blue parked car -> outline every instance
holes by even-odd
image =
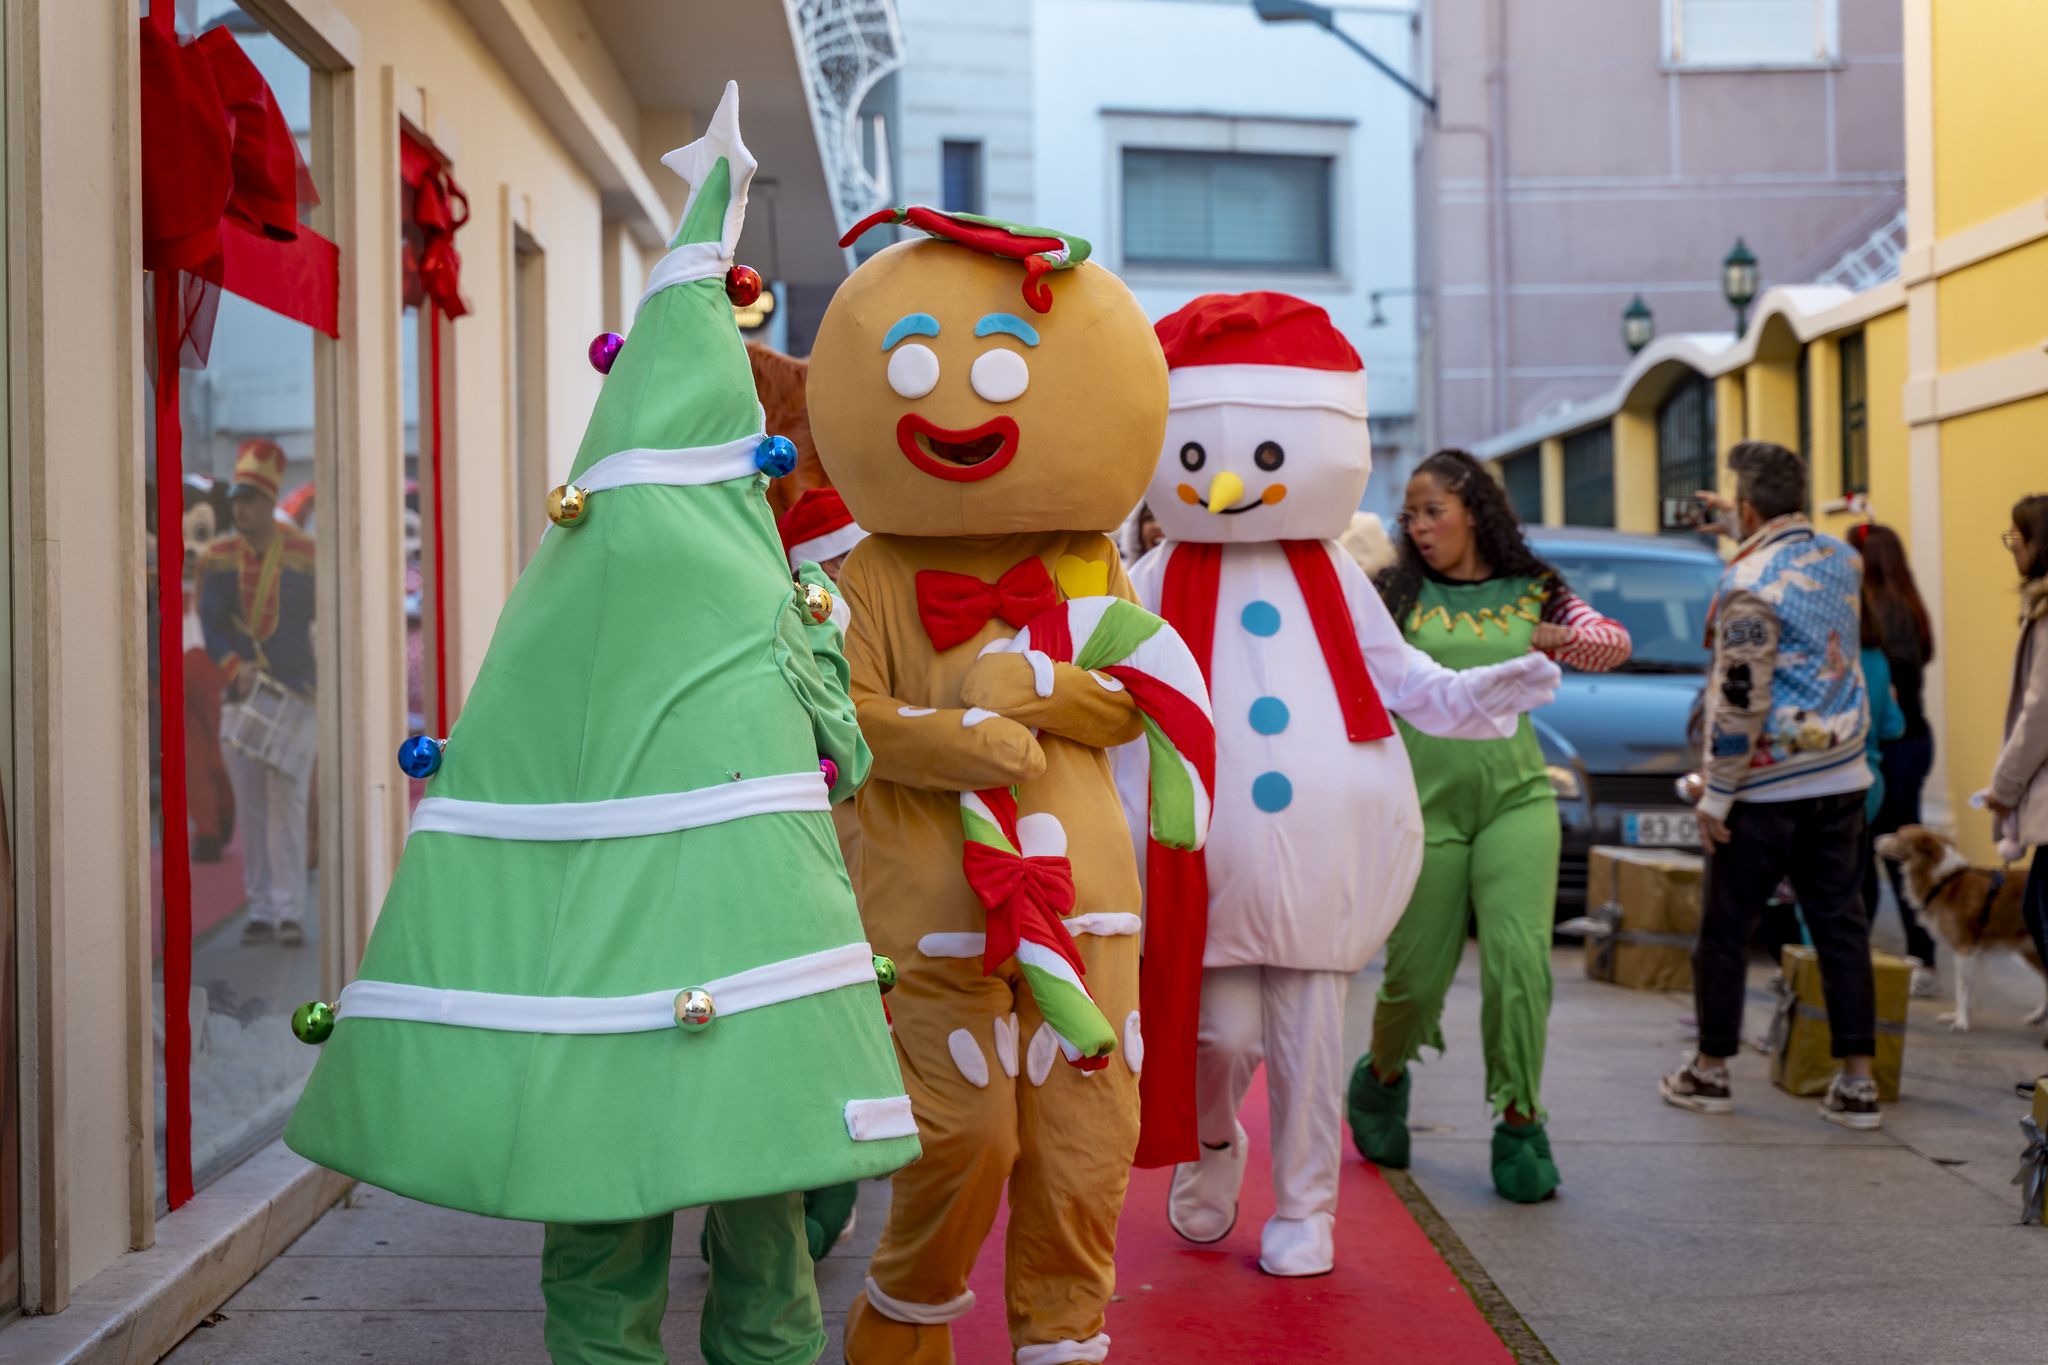
[[[1633,640],[1632,658],[1612,673],[1592,674],[1566,669],[1555,701],[1532,715],[1558,801],[1563,831],[1558,893],[1559,915],[1577,914],[1584,905],[1590,848],[1596,845],[1699,846],[1695,820],[1674,789],[1678,778],[1698,765],[1685,735],[1691,709],[1702,688],[1710,654],[1703,643],[1705,622],[1723,562],[1700,538],[1642,535],[1587,528],[1529,527],[1526,535],[1535,552],[1558,569],[1574,592],[1599,612],[1625,625]]]

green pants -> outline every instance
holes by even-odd
[[[807,1238],[800,1192],[711,1205],[707,1210],[711,1279],[702,1310],[700,1346],[707,1365],[813,1365],[827,1345]],[[546,1224],[542,1258],[542,1287],[547,1309],[544,1340],[554,1365],[667,1365],[660,1329],[667,1302],[674,1215],[614,1224]]]
[[[1383,1074],[1416,1061],[1425,1045],[1444,1050],[1440,1021],[1443,1003],[1465,945],[1468,910],[1476,921],[1482,974],[1482,1033],[1489,1104],[1541,1118],[1539,1095],[1552,986],[1549,962],[1561,831],[1555,801],[1545,786],[1518,783],[1504,790],[1477,780],[1459,789],[1424,794],[1426,844],[1422,868],[1409,904],[1388,942],[1386,971],[1374,1015],[1372,1057]]]

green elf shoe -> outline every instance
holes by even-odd
[[[1348,1117],[1356,1148],[1364,1158],[1384,1168],[1405,1169],[1410,1165],[1411,1146],[1407,1118],[1413,1081],[1407,1068],[1392,1086],[1382,1083],[1372,1068],[1372,1059],[1369,1053],[1357,1062],[1349,1085],[1347,1099]]]
[[[1492,1142],[1492,1177],[1498,1193],[1510,1201],[1528,1204],[1540,1202],[1553,1194],[1560,1182],[1560,1176],[1552,1156],[1544,1125],[1540,1123],[1517,1127],[1502,1121],[1496,1125]]]

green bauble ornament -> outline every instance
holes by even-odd
[[[891,958],[883,955],[874,955],[873,965],[881,994],[887,994],[896,986],[898,974],[896,965]]]
[[[335,1017],[332,1006],[324,1002],[315,1001],[303,1004],[294,1011],[291,1021],[292,1032],[302,1042],[315,1045],[324,1043],[333,1032]]]

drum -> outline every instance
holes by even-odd
[[[291,692],[267,674],[256,672],[249,692],[239,701],[230,702],[222,712],[222,740],[242,753],[284,774],[302,774],[312,762],[318,741],[315,706]]]

